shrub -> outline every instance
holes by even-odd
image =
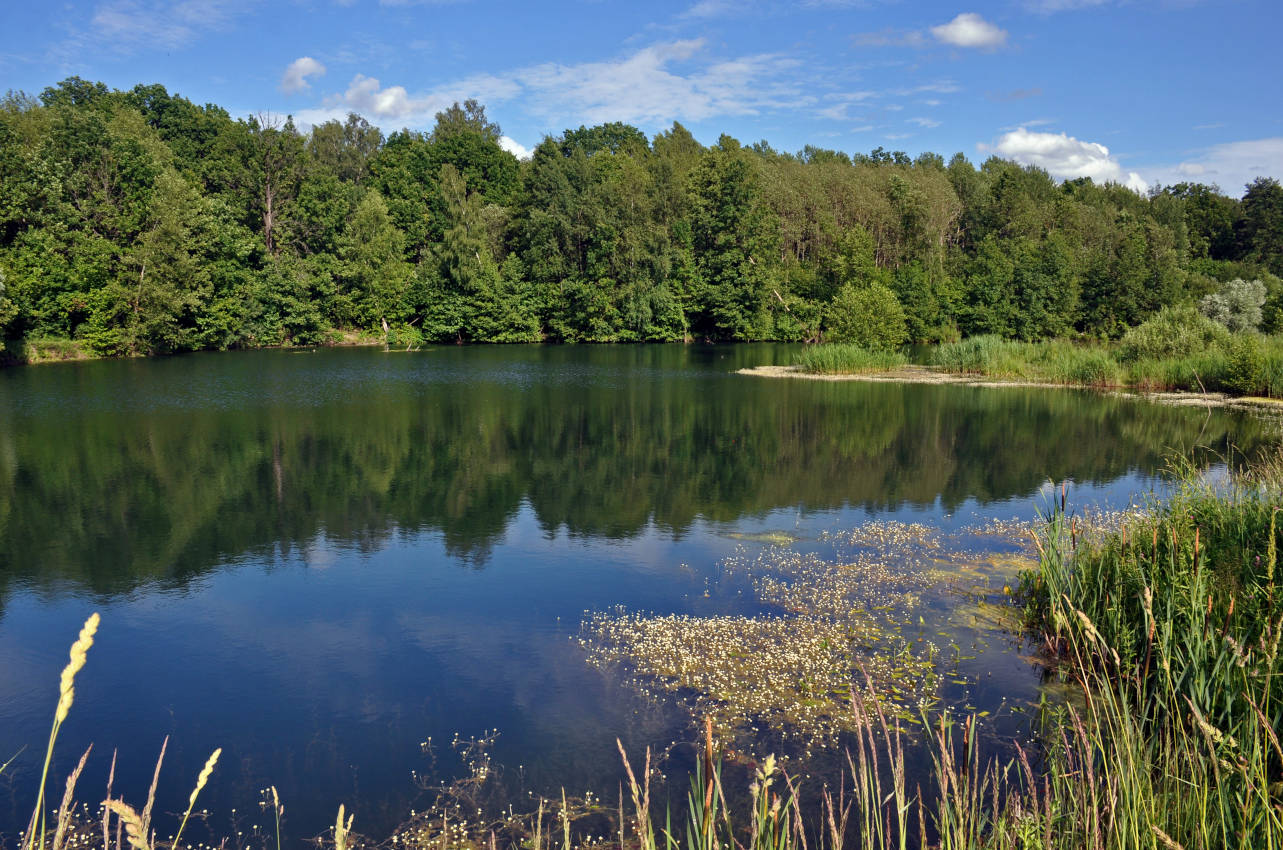
[[[1168,306],[1140,325],[1128,330],[1119,343],[1118,354],[1120,360],[1126,362],[1187,356],[1215,349],[1227,349],[1230,339],[1229,331],[1222,325],[1212,321],[1190,306]]]
[[[1267,392],[1267,368],[1266,357],[1259,337],[1254,334],[1243,334],[1235,337],[1232,343],[1223,382],[1225,387],[1233,392],[1245,395],[1260,395]]]
[[[829,304],[825,321],[828,340],[832,342],[851,343],[873,350],[891,351],[903,344],[908,337],[905,313],[896,295],[887,287],[878,282],[860,288],[844,285]]]
[[[1199,303],[1199,309],[1202,314],[1233,331],[1256,331],[1262,323],[1262,308],[1266,300],[1266,286],[1261,280],[1248,281],[1238,278],[1222,285],[1218,291],[1204,297]]]

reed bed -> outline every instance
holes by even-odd
[[[808,373],[821,374],[852,374],[888,371],[907,365],[908,359],[902,352],[873,350],[853,344],[831,343],[806,347],[795,359],[795,364]]]
[[[1283,337],[1244,333],[1233,335],[1227,333],[1204,346],[1175,351],[1128,343],[1093,343],[1057,339],[1034,342],[1010,340],[994,335],[983,335],[938,345],[925,356],[925,364],[947,373],[996,379],[1099,388],[1129,388],[1153,392],[1171,391],[1220,392],[1235,396],[1283,398]],[[795,365],[806,373],[831,375],[891,372],[909,363],[903,353],[872,351],[852,345],[825,344],[806,347],[795,359]]]
[[[1126,387],[1150,391],[1224,392],[1232,395],[1283,398],[1283,337],[1240,334],[1204,348],[1154,354],[1127,344],[1080,343],[1062,340],[1023,343],[988,334],[938,346],[928,356],[929,364],[947,372],[998,378],[1103,388]]]

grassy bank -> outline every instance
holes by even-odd
[[[96,351],[84,341],[53,337],[10,341],[8,347],[0,348],[0,366],[34,365],[38,364],[106,359],[119,359],[119,355],[105,354]],[[331,332],[320,346],[366,346],[387,345],[394,348],[407,346],[406,340],[394,331],[387,336],[364,330],[345,330],[339,329]],[[262,346],[264,348],[314,348],[311,344],[299,346],[285,345]]]
[[[998,379],[1105,388],[1131,388],[1148,391],[1224,392],[1231,395],[1283,398],[1283,335],[1266,336],[1250,332],[1233,333],[1190,309],[1166,309],[1114,342],[1082,342],[1063,340],[1024,342],[988,335],[937,345],[922,360],[942,372]],[[890,369],[905,362],[895,353],[871,352],[852,345],[820,345],[807,348],[794,363],[806,372],[816,374],[856,374]]]
[[[1083,344],[1060,340],[1026,343],[985,336],[939,345],[929,354],[929,364],[952,373],[1093,387],[1126,387],[1149,391],[1225,392],[1232,395],[1283,398],[1283,338],[1242,335],[1232,338],[1225,344],[1154,355],[1122,344]]]
[[[982,720],[933,713],[911,734],[854,688],[848,770],[840,787],[808,788],[769,759],[734,772],[736,787],[725,788],[711,723],[688,782],[662,788],[650,753],[623,753],[627,781],[617,802],[563,795],[515,811],[493,785],[496,774],[483,747],[469,740],[461,751],[468,777],[446,787],[387,841],[362,839],[343,810],[319,843],[328,847],[388,846],[432,850],[546,850],[614,846],[627,850],[870,850],[883,847],[992,848],[1283,848],[1283,677],[1278,650],[1283,631],[1283,588],[1277,588],[1283,460],[1225,482],[1208,483],[1195,469],[1183,469],[1175,496],[1107,527],[1088,527],[1055,504],[1038,538],[1039,563],[1020,584],[1027,626],[1065,699],[1044,708],[1033,744],[1012,743],[1013,758],[998,762],[981,757]],[[66,781],[61,806],[53,806],[55,782],[45,763],[36,814],[18,846],[24,850],[86,846],[115,850],[154,850],[187,845],[153,835],[151,798],[131,805],[111,797],[93,818],[73,803],[79,766]],[[71,651],[48,748],[51,755],[97,626],[96,614]],[[260,848],[279,845],[281,803],[273,790],[264,807]],[[913,775],[905,754],[910,747],[925,747],[931,767],[925,775]],[[217,752],[197,780],[192,805],[217,762]],[[181,813],[170,827],[183,836]]]

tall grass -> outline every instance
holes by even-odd
[[[1225,344],[1152,354],[1150,348],[1134,345],[1081,344],[1063,340],[1019,342],[992,335],[980,336],[938,346],[930,353],[929,364],[948,372],[998,378],[1097,387],[1132,387],[1149,391],[1193,391],[1224,392],[1232,395],[1283,398],[1283,338],[1224,332]]]
[[[795,359],[795,364],[806,372],[816,374],[853,374],[891,370],[906,365],[909,359],[902,353],[872,350],[853,344],[824,344],[807,346]]]
[[[1123,371],[1108,351],[1100,347],[1084,346],[1061,340],[1038,342],[1009,341],[991,334],[940,345],[931,353],[930,364],[951,372],[1011,379],[1100,387],[1120,386],[1124,381]]]
[[[1278,649],[1283,627],[1283,601],[1276,589],[1279,505],[1283,504],[1283,474],[1277,463],[1217,487],[1184,470],[1183,486],[1171,500],[1098,540],[1084,540],[1060,512],[1051,519],[1039,571],[1027,579],[1030,617],[1065,663],[1068,675],[1083,683],[1088,702],[1081,718],[1072,714],[1071,724],[1085,723],[1097,783],[1107,795],[1098,829],[1106,836],[1126,836],[1152,846],[1273,848],[1283,846],[1283,752],[1276,733],[1283,718],[1283,678]]]

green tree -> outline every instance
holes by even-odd
[[[905,314],[894,292],[881,283],[858,287],[847,284],[840,289],[825,311],[826,341],[853,343],[874,350],[891,351],[902,345],[908,338]]]
[[[167,353],[200,347],[199,323],[213,291],[207,270],[198,257],[194,235],[201,225],[202,201],[194,189],[175,171],[168,169],[159,175],[148,214],[147,226],[120,270],[120,275],[92,296],[93,311],[87,323],[86,337],[97,350],[112,354],[144,354]]]
[[[367,328],[378,328],[386,322],[389,326],[409,320],[414,307],[406,301],[411,269],[404,259],[404,236],[391,220],[386,203],[378,192],[369,189],[359,202],[343,236],[339,253],[342,263],[338,318],[342,323]]]
[[[1283,275],[1283,187],[1276,178],[1260,177],[1247,185],[1242,202],[1243,215],[1240,232],[1240,248],[1242,256],[1264,266],[1277,275]]]
[[[694,309],[690,324],[695,334],[718,339],[764,339],[770,332],[769,306],[772,284],[772,266],[778,254],[778,224],[767,207],[746,154],[735,141],[724,135],[717,146],[708,150],[691,176],[692,242],[697,276],[692,300]]]

